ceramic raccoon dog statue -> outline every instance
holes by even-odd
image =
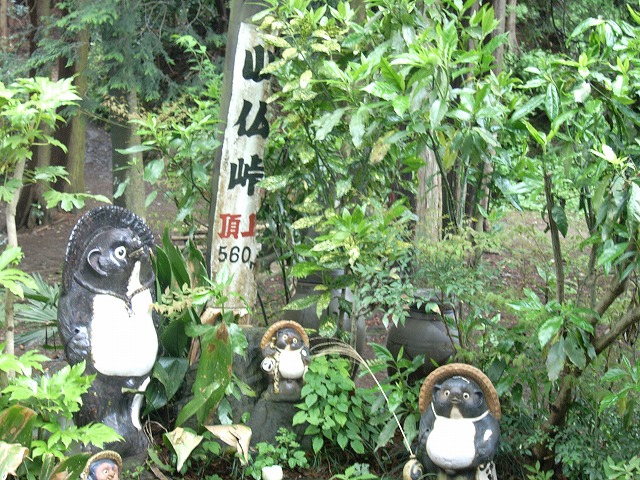
[[[303,327],[295,322],[285,320],[272,325],[265,334],[261,343],[262,352],[265,357],[261,364],[262,369],[271,376],[270,392],[277,395],[294,398],[300,396],[301,385],[310,360],[309,341]]]
[[[478,370],[471,366],[460,364],[453,364],[439,368],[455,372],[461,370],[484,376],[483,388],[469,376],[457,374],[434,380],[429,377],[440,372],[434,371],[425,381],[422,389],[429,388],[428,401],[423,401],[424,391],[421,391],[421,418],[419,430],[417,459],[420,463],[413,466],[415,470],[407,475],[411,477],[420,476],[423,472],[437,474],[438,480],[497,480],[493,459],[498,447],[500,435],[499,417],[500,413],[495,390],[488,379]],[[486,400],[487,383],[492,390],[491,409]]]
[[[106,205],[90,211],[79,219],[70,236],[64,263],[62,288],[58,312],[58,327],[68,362],[73,365],[86,360],[86,373],[97,375],[90,389],[83,397],[83,405],[74,418],[77,425],[85,425],[91,422],[103,422],[124,437],[124,441],[107,446],[125,457],[146,453],[148,441],[140,425],[139,416],[143,393],[149,382],[149,376],[157,356],[158,340],[152,305],[155,299],[155,278],[150,257],[153,246],[153,235],[143,220],[124,208]]]

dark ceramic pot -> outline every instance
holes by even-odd
[[[445,364],[455,352],[455,348],[458,343],[458,333],[453,321],[455,317],[454,306],[449,302],[444,302],[434,296],[432,291],[426,290],[419,290],[415,297],[423,302],[419,308],[417,300],[410,308],[410,313],[403,325],[391,325],[387,337],[386,346],[393,356],[397,358],[401,348],[404,347],[404,357],[411,360],[422,353],[425,357],[423,365],[413,374],[408,379],[413,382],[423,379],[438,366]],[[439,304],[440,314],[425,310],[425,301]],[[389,374],[395,373],[391,368]]]
[[[306,329],[313,329],[316,333],[324,321],[331,316],[337,316],[339,312],[338,298],[342,293],[340,290],[333,291],[333,298],[327,308],[323,310],[322,315],[318,317],[315,305],[302,310],[284,310],[283,319],[296,321]],[[311,275],[311,276],[298,280],[295,293],[292,300],[296,300],[304,297],[318,293],[316,287],[323,284],[322,279],[319,275]],[[356,349],[361,355],[364,350],[366,342],[366,326],[364,317],[357,320],[357,330]],[[309,334],[312,353],[316,345],[326,340],[315,333]],[[342,325],[338,325],[340,329],[347,332],[351,332],[351,319],[347,316]],[[352,301],[352,293],[348,288],[344,293],[345,300]],[[342,275],[342,271],[336,270],[328,275]]]

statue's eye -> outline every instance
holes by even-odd
[[[295,338],[293,338],[292,341],[293,344],[296,344],[298,340]]]
[[[115,249],[114,254],[116,258],[121,260],[125,258],[127,253],[127,251],[125,247],[124,246],[120,246]]]
[[[465,400],[469,398],[470,397],[469,393],[465,392],[463,394],[463,399],[465,399]]]
[[[109,470],[105,468],[103,471],[103,474],[107,475],[109,472]]]
[[[288,339],[288,335],[286,334],[285,334],[282,336],[283,340],[287,340]]]
[[[445,390],[443,393],[445,397],[448,397],[450,395],[450,391],[449,390]]]

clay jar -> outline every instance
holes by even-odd
[[[404,347],[404,357],[411,360],[422,353],[425,357],[424,365],[408,378],[412,383],[425,378],[430,373],[437,368],[434,364],[443,365],[455,352],[455,348],[458,343],[458,333],[453,321],[455,316],[454,307],[451,303],[440,299],[430,289],[419,289],[415,296],[416,300],[410,307],[410,312],[403,325],[391,325],[387,337],[386,345],[390,352],[397,358],[401,348]],[[425,310],[426,303],[434,303],[438,305],[440,313]],[[394,370],[390,368],[389,375],[393,374]]]
[[[337,316],[339,313],[339,307],[337,298],[343,293],[339,290],[334,290],[332,293],[333,298],[328,307],[322,312],[322,316],[319,318],[316,313],[316,306],[314,305],[303,310],[286,310],[286,318],[295,321],[307,329],[319,330],[321,324],[330,316]],[[310,295],[318,294],[316,287],[323,284],[322,277],[316,274],[297,281],[296,291],[292,301]],[[366,340],[366,326],[364,318],[359,318],[357,322],[357,329],[356,350],[361,354],[363,353]],[[350,332],[351,326],[351,319],[347,316],[343,324],[338,327],[345,331]],[[312,347],[323,339],[316,334],[310,336],[310,341]],[[344,272],[340,270],[336,270],[325,274],[332,276],[340,276]],[[352,301],[352,295],[348,288],[344,293],[345,300]]]

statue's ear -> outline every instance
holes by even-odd
[[[441,384],[435,384],[433,388],[432,394],[432,398],[435,398],[437,393],[441,390],[442,386]]]
[[[99,263],[99,259],[101,256],[101,251],[98,249],[93,249],[88,253],[87,257],[87,261],[94,271],[101,276],[106,277],[107,273],[101,267]]]

